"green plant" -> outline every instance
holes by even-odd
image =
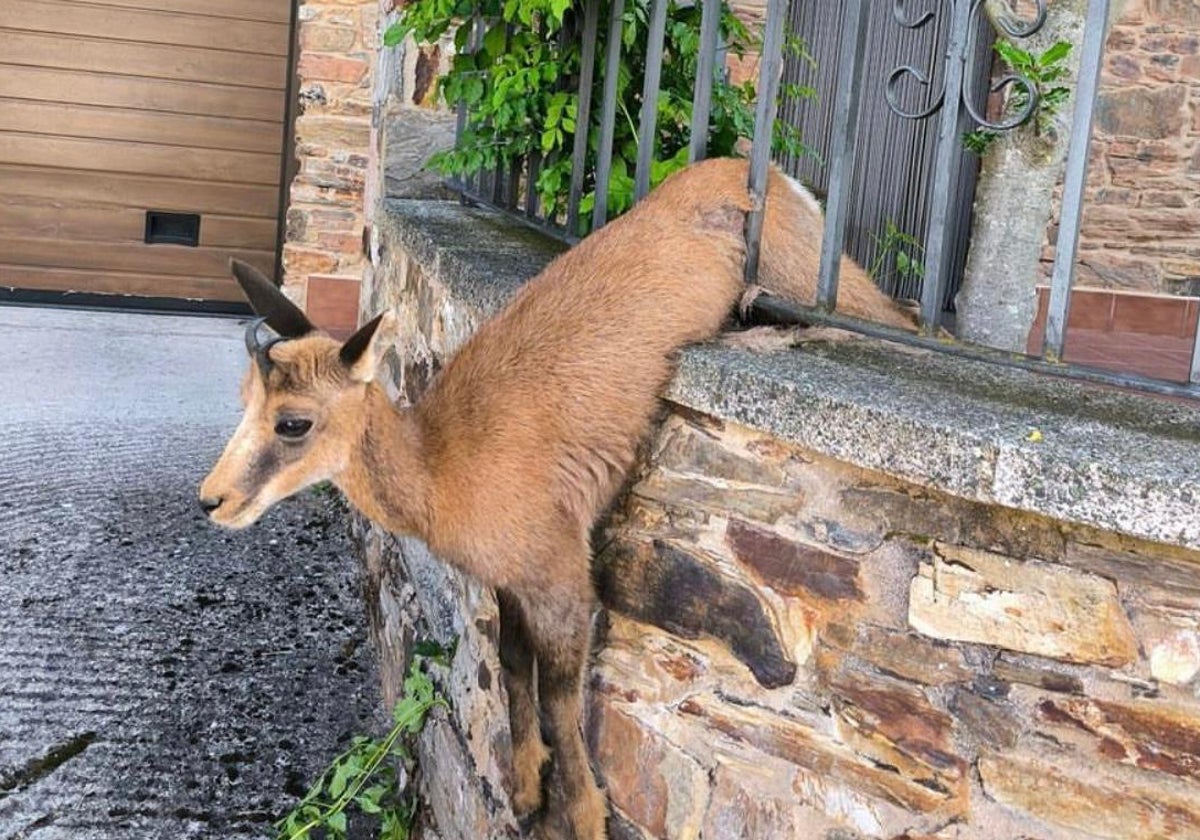
[[[397,44],[409,33],[419,42],[437,41],[455,28],[455,54],[450,71],[439,80],[439,92],[448,106],[465,108],[469,116],[456,148],[434,155],[429,164],[443,174],[465,177],[480,171],[512,167],[529,156],[541,160],[535,185],[547,219],[564,210],[570,184],[574,136],[580,129],[588,131],[589,174],[593,169],[599,143],[601,112],[599,101],[607,27],[601,26],[593,104],[587,126],[579,126],[577,81],[581,49],[578,15],[569,0],[411,0],[385,34],[385,44]],[[700,7],[673,2],[669,3],[650,177],[652,187],[687,163],[694,82],[699,51]],[[639,140],[637,126],[645,71],[649,0],[635,0],[625,6],[620,36],[622,41],[612,166],[608,184],[608,214],[614,216],[632,207]],[[722,77],[714,84],[707,152],[711,155],[735,155],[740,140],[753,136],[754,83],[731,84]],[[742,57],[756,44],[744,25],[725,6],[720,31],[729,54]],[[794,129],[776,128],[776,147],[797,155],[807,151]],[[595,185],[588,177],[581,203],[581,233],[594,207]],[[812,96],[812,88],[789,84],[780,98]],[[803,42],[792,37],[787,44],[792,54],[807,57]],[[472,44],[472,19],[482,20]]]
[[[403,688],[403,695],[393,708],[393,726],[383,738],[354,737],[349,748],[333,759],[295,808],[275,824],[278,840],[304,840],[320,837],[330,840],[346,840],[349,810],[352,806],[378,824],[377,836],[383,840],[408,840],[416,808],[416,801],[399,789],[396,762],[412,763],[409,741],[423,726],[426,716],[434,707],[447,705],[423,667],[427,660],[446,663],[449,654],[438,645],[417,645]]]
[[[1037,104],[1031,117],[1031,122],[1036,132],[1042,135],[1052,127],[1053,119],[1070,96],[1070,88],[1055,84],[1068,74],[1066,61],[1071,49],[1071,43],[1058,41],[1039,55],[1021,49],[1010,41],[1001,39],[993,47],[1012,72],[1029,79],[1038,97]],[[983,155],[1002,134],[990,128],[980,128],[963,134],[962,141],[967,150]],[[1029,92],[1024,85],[1015,84],[1005,104],[1005,114],[1017,114],[1028,106]]]
[[[923,246],[919,240],[898,228],[891,218],[885,220],[885,228],[882,236],[871,234],[876,246],[874,259],[867,273],[879,284],[888,279],[905,280],[924,278],[924,265],[919,259],[923,252]],[[893,260],[895,271],[894,277],[883,273],[889,258]]]

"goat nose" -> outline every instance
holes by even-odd
[[[199,503],[205,514],[210,514],[218,508],[219,508],[223,501],[223,498],[200,497]]]

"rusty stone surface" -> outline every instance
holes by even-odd
[[[1196,788],[1158,782],[1139,771],[1116,767],[1102,774],[1062,751],[1044,747],[1038,750],[984,751],[980,757],[978,767],[985,792],[997,801],[1054,825],[1075,829],[1080,837],[1101,837],[1113,840],[1193,840],[1200,837],[1200,795]]]
[[[917,783],[951,798],[966,798],[965,761],[953,752],[951,737],[952,720],[948,714],[932,706],[921,691],[901,684],[848,675],[833,684],[835,719],[838,732],[844,742],[879,764],[894,768],[901,774]]]
[[[966,804],[959,791],[937,790],[904,775],[894,767],[885,765],[857,752],[849,746],[809,725],[754,709],[722,704],[712,698],[696,697],[686,701],[678,707],[681,714],[700,718],[706,726],[735,741],[744,743],[801,767],[845,783],[851,787],[892,802],[915,812],[962,813]]]
[[[959,648],[912,633],[899,632],[867,624],[845,624],[834,621],[825,626],[821,636],[822,641],[846,651],[872,664],[884,673],[927,685],[939,685],[970,680],[974,673],[968,666]]]
[[[796,666],[790,659],[775,628],[777,620],[768,607],[751,588],[718,572],[695,556],[663,542],[630,544],[615,540],[597,561],[596,582],[602,602],[608,607],[685,637],[708,635],[721,639],[765,687],[778,687],[789,683],[795,678]]]
[[[805,544],[789,540],[740,520],[732,519],[728,524],[726,534],[734,554],[738,561],[754,571],[765,584],[784,594],[800,596],[806,595],[834,601],[862,600],[863,594],[858,578],[860,568],[854,560]]]
[[[949,544],[937,544],[930,562],[924,562],[911,587],[909,620],[915,630],[934,637],[981,643],[1070,661],[1122,665],[1131,662],[1138,654],[1134,633],[1111,581],[1047,564],[1020,562],[1005,556]]]
[[[1095,749],[1103,756],[1143,768],[1200,781],[1200,717],[1195,710],[1184,710],[1153,701],[1120,703],[1082,698],[1059,699],[1051,697],[1038,704],[1039,715],[1048,722],[1075,727],[1095,737]]]

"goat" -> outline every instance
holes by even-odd
[[[652,422],[677,349],[716,336],[743,291],[744,219],[751,205],[745,161],[714,158],[673,175],[635,208],[555,259],[460,348],[413,406],[397,409],[374,381],[389,331],[380,314],[342,344],[316,331],[302,312],[257,271],[235,260],[231,268],[255,309],[279,336],[263,344],[256,321],[246,332],[252,363],[242,385],[245,416],[200,490],[201,504],[214,522],[234,529],[250,525],[272,504],[322,479],[332,481],[358,510],[390,531],[418,536],[440,557],[497,590],[501,622],[500,655],[509,697],[514,771],[513,810],[522,817],[542,808],[542,767],[552,756],[561,784],[566,821],[578,840],[605,838],[606,800],[593,777],[581,732],[582,688],[595,600],[589,569],[591,527],[616,496]],[[797,302],[813,302],[823,222],[820,207],[800,185],[773,170],[766,202],[761,274],[764,286]],[[876,288],[861,267],[843,259],[840,306],[848,314],[911,329],[913,318]],[[544,744],[539,719],[539,703],[551,749]]]

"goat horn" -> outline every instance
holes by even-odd
[[[272,346],[284,340],[281,336],[273,337],[264,344],[260,341],[259,332],[261,326],[267,322],[267,317],[259,317],[248,324],[244,335],[245,345],[249,354],[255,361],[262,377],[265,381],[271,369],[272,365],[268,352]]]
[[[254,267],[235,258],[230,260],[230,270],[245,294],[256,314],[265,318],[272,329],[281,336],[288,338],[297,338],[314,331],[315,327],[300,308],[290,301],[275,284]]]

